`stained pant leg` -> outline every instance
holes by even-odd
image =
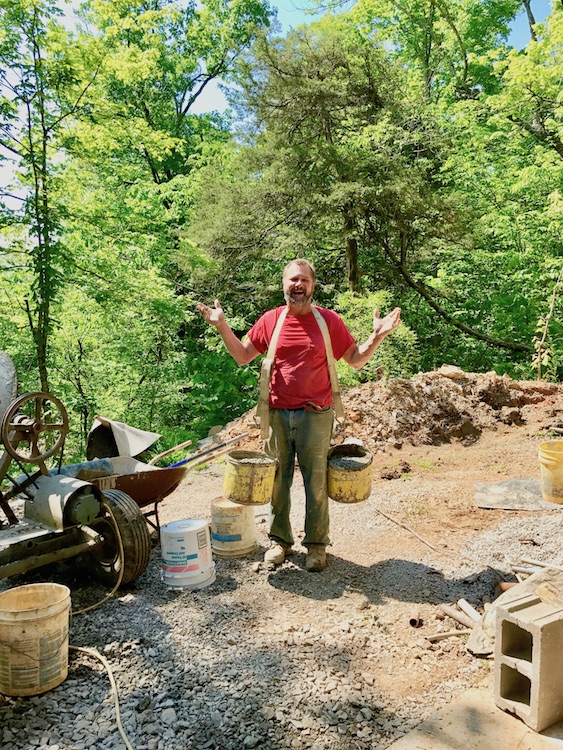
[[[299,412],[298,422],[295,432],[295,447],[305,487],[306,501],[305,534],[303,541],[304,546],[311,544],[329,545],[329,515],[327,485],[327,454],[330,446],[333,424],[333,409],[318,413],[305,410]]]
[[[294,474],[295,460],[295,446],[290,433],[291,410],[270,409],[269,416],[270,422],[269,435],[264,444],[264,451],[270,457],[277,459],[278,463],[275,475],[271,506],[269,535],[271,539],[281,542],[289,546],[294,543],[290,520],[290,513],[291,505],[290,492]]]

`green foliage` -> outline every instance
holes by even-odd
[[[242,414],[255,404],[258,396],[257,381],[258,363],[239,368],[226,351],[217,331],[203,322],[198,313],[192,312],[187,317],[188,323],[196,332],[186,362],[185,378],[182,389],[190,406],[190,430],[199,437],[205,436],[209,428],[218,425],[224,425]],[[236,317],[231,321],[236,327]]]
[[[213,256],[226,279],[234,281],[242,263],[259,264],[259,258],[287,260],[300,254],[322,259],[322,266],[349,267],[345,276],[340,272],[341,286],[360,287],[358,269],[398,263],[404,238],[415,249],[429,235],[441,232],[445,210],[435,186],[445,144],[434,124],[423,114],[421,101],[404,98],[406,84],[402,67],[391,63],[384,49],[376,45],[348,19],[326,19],[308,28],[291,32],[287,39],[259,40],[252,57],[242,66],[241,79],[247,112],[252,115],[257,126],[250,145],[237,147],[211,167],[200,185],[190,228],[191,238]],[[231,263],[236,254],[239,264]]]
[[[237,376],[229,380],[230,395],[219,398],[213,408],[202,408],[206,396],[192,388],[193,362],[211,372],[216,354],[192,336],[185,314],[187,284],[175,265],[181,255],[194,275],[207,264],[199,252],[182,235],[191,202],[193,176],[228,141],[227,117],[191,114],[198,96],[215,77],[227,78],[238,53],[268,21],[268,7],[257,0],[208,2],[198,6],[163,2],[91,2],[81,9],[87,24],[72,36],[53,20],[60,11],[54,3],[12,1],[0,11],[0,71],[4,87],[0,104],[3,121],[1,158],[29,132],[32,144],[40,144],[49,172],[35,171],[44,182],[20,211],[5,212],[10,225],[4,230],[0,290],[3,298],[0,325],[4,347],[14,356],[23,388],[38,388],[31,344],[24,331],[30,325],[37,351],[42,344],[40,386],[51,389],[69,405],[73,427],[69,451],[78,458],[93,416],[98,412],[146,429],[184,429],[197,439],[206,433],[206,417],[217,423],[237,400]],[[18,189],[33,185],[34,163],[23,156]],[[8,91],[15,78],[22,94],[19,100]],[[28,91],[32,109],[25,110]],[[43,338],[39,343],[35,331],[40,328]],[[36,222],[37,206],[44,212]],[[28,111],[28,120],[17,120]],[[49,204],[37,202],[48,196]]]
[[[19,265],[29,275],[24,300],[28,332],[33,342],[37,367],[42,390],[49,388],[48,362],[50,337],[55,326],[52,309],[62,289],[62,245],[60,241],[61,217],[56,198],[59,183],[57,165],[57,139],[66,121],[77,106],[77,80],[74,64],[72,43],[61,25],[54,20],[61,13],[53,2],[27,2],[11,0],[0,10],[0,113],[2,117],[0,132],[0,161],[11,160],[7,187],[2,191],[16,207],[5,206],[3,213],[8,226],[21,225],[25,230],[16,234],[17,250],[7,245],[9,256],[15,251],[22,257]]]
[[[427,99],[437,100],[444,98],[448,100],[477,98],[480,91],[492,92],[498,88],[487,57],[491,49],[502,50],[499,45],[509,34],[509,23],[521,9],[521,0],[402,0],[396,3],[389,0],[359,0],[351,12],[355,22],[386,40],[393,53],[410,72],[416,84],[423,87]]]
[[[369,362],[359,371],[353,370],[342,360],[337,363],[337,372],[342,386],[350,386],[371,380],[396,377],[408,377],[418,372],[420,359],[416,334],[404,323],[386,339]],[[382,317],[393,309],[391,294],[385,291],[381,292],[358,295],[348,292],[338,295],[336,302],[338,310],[358,344],[363,343],[373,331],[373,317],[374,309],[379,309]]]

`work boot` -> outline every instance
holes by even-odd
[[[264,562],[269,564],[278,565],[284,562],[285,558],[287,554],[291,548],[278,542],[273,542],[270,548],[266,552],[264,556]]]
[[[305,565],[306,570],[311,572],[323,570],[326,566],[326,550],[324,545],[311,545],[308,549]]]

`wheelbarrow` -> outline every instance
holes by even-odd
[[[104,493],[109,490],[118,490],[130,496],[142,510],[145,519],[154,529],[159,530],[158,505],[177,488],[189,470],[198,466],[216,459],[228,452],[232,445],[246,437],[248,433],[244,433],[199,451],[182,460],[167,467],[158,467],[154,465],[158,460],[187,446],[191,441],[183,443],[156,456],[147,463],[130,456],[111,456],[89,460],[85,462],[69,465],[56,470],[61,475],[90,482]]]

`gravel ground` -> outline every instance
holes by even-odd
[[[123,725],[134,750],[243,750],[247,748],[311,750],[364,750],[387,747],[431,713],[490,674],[490,661],[473,658],[464,648],[464,638],[451,638],[432,645],[424,636],[456,626],[436,618],[436,605],[463,597],[481,609],[484,600],[493,597],[500,573],[508,579],[511,563],[528,556],[563,565],[560,543],[563,519],[560,511],[525,513],[471,513],[456,506],[454,477],[444,484],[430,469],[409,481],[377,482],[370,500],[353,506],[331,504],[333,538],[327,571],[313,575],[304,570],[304,549],[297,543],[295,553],[278,569],[270,569],[261,562],[266,540],[265,508],[257,509],[256,522],[262,550],[247,558],[216,559],[217,581],[200,591],[171,591],[162,584],[160,549],[155,545],[148,571],[133,585],[95,611],[71,619],[70,644],[97,649],[110,662],[118,687]],[[117,730],[110,684],[101,662],[71,649],[69,676],[58,688],[42,696],[0,699],[0,745],[3,750],[96,750],[125,748]],[[182,518],[210,518],[210,502],[222,492],[222,466],[191,473],[180,489],[162,504],[162,523]],[[105,592],[73,562],[29,577],[2,583],[2,587],[40,580],[57,581],[71,586],[74,610],[101,599]],[[432,548],[377,512],[377,508],[425,534],[433,526]],[[298,537],[302,534],[303,490],[296,477],[293,518]],[[420,630],[409,627],[409,616],[416,611],[424,622]],[[461,516],[473,519],[458,538]]]

